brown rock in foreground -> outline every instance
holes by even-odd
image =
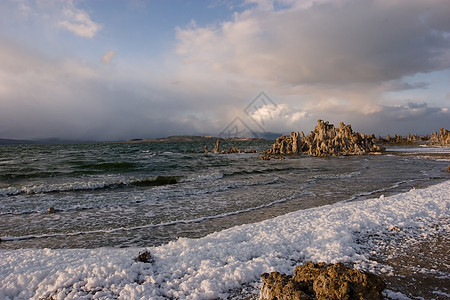
[[[341,263],[331,264],[306,262],[303,266],[299,266],[295,269],[294,276],[284,275],[277,272],[265,273],[261,276],[264,282],[260,296],[260,300],[274,300],[321,299],[326,300],[338,299],[353,300],[360,299],[374,300],[383,299],[381,292],[385,289],[385,284],[377,275],[361,272],[357,270],[346,267]]]
[[[290,154],[304,153],[318,157],[348,155],[360,155],[383,151],[383,149],[375,144],[376,137],[372,134],[367,136],[353,131],[350,125],[345,125],[342,121],[339,125],[339,128],[335,128],[334,125],[319,119],[318,123],[314,130],[307,137],[303,133],[301,139],[298,132],[292,132],[289,137],[284,135],[278,138],[271,148],[262,153],[262,157],[266,157],[271,155]]]

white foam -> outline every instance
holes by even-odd
[[[62,250],[38,249],[0,250],[0,299],[36,299],[52,296],[56,299],[165,299],[169,298],[184,299],[204,299],[227,298],[232,290],[242,289],[242,285],[260,282],[260,274],[276,270],[285,273],[292,273],[295,266],[307,260],[331,262],[353,262],[362,269],[372,269],[378,266],[364,249],[375,250],[360,244],[358,235],[369,232],[389,233],[393,226],[419,230],[429,227],[441,218],[448,218],[450,203],[450,180],[425,189],[412,190],[407,193],[367,200],[335,204],[296,212],[258,223],[243,225],[212,234],[200,239],[182,239],[154,248],[149,248],[155,260],[154,265],[132,261],[142,249],[133,248],[123,249],[100,248],[91,250],[85,249]],[[403,296],[393,291],[387,291],[391,295]],[[426,235],[427,231],[423,230],[420,235]]]
[[[102,189],[107,187],[128,186],[135,184],[143,183],[147,181],[152,181],[157,180],[159,176],[155,176],[143,178],[139,178],[133,177],[127,178],[120,176],[110,176],[106,175],[102,177],[90,179],[90,181],[80,181],[76,180],[71,182],[48,184],[43,184],[12,187],[0,188],[0,196],[11,196],[23,194],[27,194],[27,195],[48,193],[57,192],[64,192]],[[169,177],[178,177],[176,176],[166,176]],[[164,186],[163,182],[161,185]]]
[[[386,150],[388,151],[397,152],[403,152],[412,154],[413,153],[435,153],[446,154],[450,153],[450,147],[446,146],[441,146],[431,147],[424,145],[422,145],[418,147],[403,147],[399,146],[390,148],[389,146]]]
[[[47,184],[34,185],[26,186],[12,187],[4,188],[0,189],[0,196],[10,196],[22,194],[35,194],[55,192],[62,192],[80,190],[92,190],[104,188],[109,185],[116,184],[127,184],[122,180],[114,180],[104,181],[106,180],[97,182],[87,181],[83,182],[81,181],[77,181],[65,183]]]
[[[410,298],[403,294],[399,292],[395,292],[388,289],[386,289],[383,294],[390,299],[395,300],[411,300]]]

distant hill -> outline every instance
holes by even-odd
[[[29,140],[24,140],[8,139],[4,139],[0,138],[0,145],[12,145],[29,144],[38,144],[38,142]]]
[[[269,140],[275,140],[279,137],[283,135],[282,133],[266,132],[262,133],[260,133],[259,136],[264,139]]]
[[[205,142],[215,140],[218,138],[211,136],[192,136],[180,135],[178,136],[171,136],[163,138],[155,139],[153,140],[155,141],[168,142]]]
[[[217,139],[215,137],[207,136],[192,136],[180,135],[178,136],[171,136],[162,138],[146,139],[134,139],[126,141],[124,142],[129,143],[139,143],[160,142],[206,142]]]
[[[91,141],[82,141],[62,140],[57,138],[53,138],[36,140],[26,140],[10,139],[6,139],[0,138],[0,145],[20,145],[41,144],[69,144],[90,143],[94,143]]]
[[[179,135],[174,136],[170,136],[162,138],[146,139],[142,139],[138,138],[126,141],[123,142],[127,143],[138,143],[161,142],[214,142],[220,137],[210,136],[199,136]],[[0,145],[41,144],[63,144],[86,143],[95,143],[92,141],[78,141],[62,140],[55,138],[44,139],[38,140],[29,140],[7,139],[0,138]],[[259,140],[263,139],[270,140],[274,140],[282,134],[269,132],[267,133],[260,133],[258,138],[241,138],[237,137],[233,138],[222,138],[220,139],[232,141],[253,140]]]
[[[148,139],[135,139],[127,141],[125,142],[130,143],[137,143],[160,142],[215,142],[220,137],[208,136],[194,136],[181,135],[177,136],[171,136],[162,138]],[[220,138],[223,140],[237,141],[248,140],[260,140],[265,138],[241,138],[237,137],[235,138]]]

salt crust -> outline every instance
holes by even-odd
[[[430,228],[437,221],[449,218],[450,196],[450,180],[424,189],[414,189],[406,193],[362,201],[344,202],[296,212],[258,223],[239,226],[211,234],[201,239],[190,239],[182,238],[161,246],[147,249],[137,248],[116,249],[112,248],[86,249],[38,249],[0,250],[0,299],[36,299],[48,297],[55,299],[213,299],[229,297],[231,292],[241,289],[244,285],[259,283],[261,273],[275,271],[291,274],[296,265],[308,260],[330,262],[353,262],[356,268],[378,272],[384,267],[369,259],[371,255],[367,245],[361,245],[361,236],[391,232],[393,227],[400,228],[416,229]],[[139,251],[149,250],[156,261],[152,264],[133,261]],[[422,230],[420,236],[426,235],[428,231]],[[396,295],[394,291],[389,291],[389,295]]]

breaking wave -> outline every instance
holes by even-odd
[[[0,191],[0,196],[13,196],[22,194],[26,194],[30,195],[35,194],[40,194],[64,192],[71,192],[91,190],[109,189],[129,187],[150,187],[168,185],[176,184],[182,181],[184,177],[182,176],[155,176],[150,178],[138,179],[133,179],[113,181],[101,181],[97,182],[87,181],[86,182],[80,181],[69,182],[58,184],[47,184],[28,186],[1,188]]]

